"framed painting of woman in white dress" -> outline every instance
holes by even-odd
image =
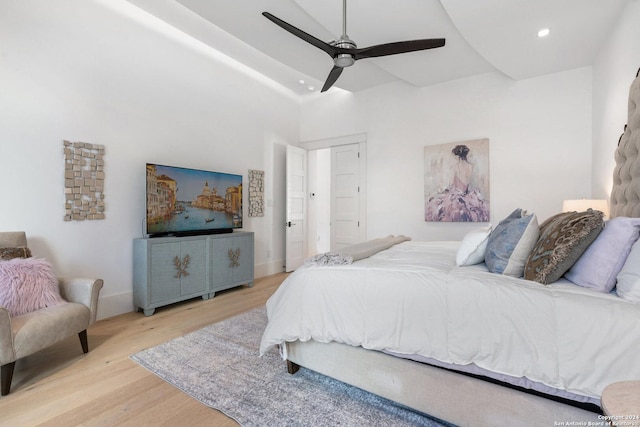
[[[442,222],[486,222],[490,221],[489,176],[489,139],[479,139],[455,143],[425,146],[424,151],[425,175],[425,221]]]

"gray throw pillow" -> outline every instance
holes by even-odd
[[[538,240],[539,230],[537,219],[534,213],[528,215],[521,209],[517,209],[498,224],[489,236],[485,253],[485,262],[487,267],[490,272],[516,277],[522,277],[526,261],[532,249]]]
[[[31,252],[28,247],[2,247],[0,250],[0,260],[8,260],[16,258],[28,258],[32,256]]]

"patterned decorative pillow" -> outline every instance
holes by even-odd
[[[31,258],[16,258],[6,261],[0,261],[0,306],[6,308],[12,318],[43,308],[59,304],[65,301],[60,295],[58,281],[50,264],[45,259]]]
[[[27,247],[2,247],[0,250],[0,260],[9,260],[15,258],[28,258],[32,256],[30,249]]]
[[[604,227],[603,212],[590,210],[583,212],[566,212],[554,215],[545,221],[540,227],[540,236],[526,262],[524,274],[525,279],[536,281],[545,285],[555,282],[569,270],[596,238]]]
[[[604,292],[610,292],[616,285],[616,277],[624,265],[633,245],[640,236],[640,218],[618,217],[605,222],[605,227],[593,242],[565,275],[567,279],[578,285]]]
[[[487,267],[490,272],[516,277],[520,277],[523,275],[525,263],[530,252],[538,240],[539,234],[539,229],[537,219],[535,214],[526,215],[526,212],[521,209],[517,209],[506,218],[499,223],[491,233],[489,237],[485,254],[485,262]]]

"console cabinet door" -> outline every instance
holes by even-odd
[[[150,293],[150,302],[153,304],[175,299],[181,296],[180,287],[180,279],[176,276],[176,272],[173,260],[177,257],[181,256],[180,248],[182,244],[179,242],[172,243],[152,244],[150,247],[150,279],[151,285],[149,289]]]
[[[232,269],[232,281],[235,283],[247,283],[252,284],[254,279],[254,243],[253,234],[234,238],[235,242],[234,243],[235,250],[239,250],[239,257],[237,261],[237,265]]]
[[[206,239],[199,240],[152,244],[150,257],[151,269],[150,267],[151,278],[150,298],[152,304],[176,299],[195,294],[199,295],[207,292],[207,285],[206,268],[207,264],[206,251]]]
[[[202,239],[203,240],[185,241],[181,243],[181,267],[182,271],[181,276],[181,295],[184,296],[196,294],[200,295],[208,291],[207,280],[207,249],[206,240]],[[176,275],[178,271],[178,267],[176,267]],[[184,264],[188,260],[187,265]]]
[[[211,273],[212,281],[212,291],[220,290],[241,284],[247,283],[251,285],[253,282],[253,234],[249,233],[235,237],[217,237],[211,239],[212,245],[211,255],[212,259],[212,269]]]

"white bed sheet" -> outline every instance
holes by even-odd
[[[603,294],[562,281],[546,286],[534,282],[489,273],[484,266],[455,267],[455,255],[459,242],[411,242],[403,243],[353,264],[333,267],[308,265],[294,271],[267,302],[268,323],[261,342],[260,353],[286,341],[335,341],[368,349],[418,355],[457,365],[474,364],[483,369],[500,374],[521,377],[578,395],[598,399],[606,385],[619,380],[640,379],[640,304],[621,299],[614,294]]]

